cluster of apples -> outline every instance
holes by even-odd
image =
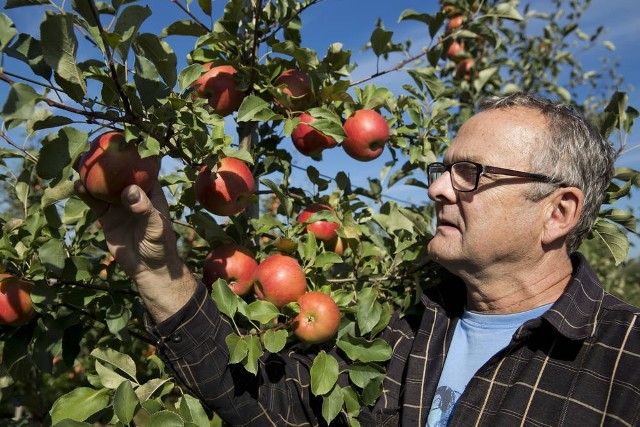
[[[453,61],[456,65],[455,73],[457,77],[467,80],[471,79],[474,63],[474,59],[464,55],[466,54],[464,43],[457,40],[454,40],[449,46],[447,50],[447,57]],[[451,32],[456,30],[462,26],[465,21],[465,17],[458,7],[452,4],[444,4],[441,10],[445,13],[448,18],[447,22],[445,26],[446,31]]]
[[[311,103],[313,99],[312,81],[305,72],[295,69],[286,69],[274,79],[274,86],[281,87],[285,98],[276,100],[276,104],[290,111],[303,111],[298,115],[299,123],[292,133],[292,141],[297,150],[304,155],[312,156],[337,145],[337,141],[330,136],[326,135],[309,125],[316,120],[312,115],[304,111]],[[360,161],[369,161],[381,156],[389,136],[389,129],[385,119],[375,110],[363,109],[357,111],[345,121],[344,126],[346,137],[341,144],[348,156]],[[224,117],[239,109],[245,94],[240,90],[239,83],[234,77],[238,70],[228,64],[213,67],[209,64],[203,65],[207,71],[193,83],[193,99],[204,98],[213,112]]]
[[[258,264],[253,253],[242,245],[232,243],[219,246],[211,250],[204,261],[203,270],[203,282],[210,288],[217,279],[224,279],[235,294],[244,297],[255,295],[258,299],[270,302],[279,308],[296,301],[300,307],[300,311],[292,323],[293,334],[301,341],[310,344],[316,344],[324,342],[334,337],[340,324],[340,311],[334,300],[327,294],[316,291],[307,291],[307,279],[303,269],[295,258],[279,253],[271,255]],[[338,224],[322,220],[307,223],[306,229],[319,239],[328,242],[336,241]],[[313,213],[323,210],[334,210],[330,206],[315,204],[304,209],[298,217],[298,222],[306,224]]]
[[[32,305],[30,296],[32,287],[32,283],[20,278],[3,272],[0,276],[0,324],[14,326],[19,326],[26,323],[35,315],[35,311]]]

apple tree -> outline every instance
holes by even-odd
[[[412,313],[423,289],[447,275],[423,253],[432,231],[432,207],[426,196],[425,164],[439,160],[452,137],[483,96],[524,90],[562,99],[583,109],[622,153],[637,112],[618,88],[623,80],[609,60],[594,70],[584,68],[578,53],[604,43],[602,29],[587,35],[580,26],[589,1],[552,1],[540,12],[532,4],[509,0],[445,0],[420,10],[398,9],[397,28],[416,28],[423,37],[403,40],[380,19],[371,30],[365,53],[377,64],[365,77],[354,78],[358,70],[351,47],[335,41],[317,51],[303,44],[304,19],[316,10],[337,8],[337,2],[313,0],[229,0],[224,4],[205,1],[7,0],[0,15],[0,38],[2,94],[0,243],[2,288],[15,278],[28,282],[34,314],[0,328],[2,417],[45,425],[167,425],[221,425],[221,421],[176,383],[157,355],[143,324],[144,309],[133,284],[109,255],[99,221],[73,192],[73,182],[80,178],[108,193],[122,189],[111,180],[125,180],[141,163],[162,164],[158,179],[167,196],[181,254],[195,274],[205,278],[219,309],[233,320],[236,331],[227,338],[230,360],[255,374],[264,355],[286,349],[313,354],[311,392],[323,398],[322,415],[327,424],[338,418],[356,426],[358,411],[377,400],[391,349],[379,336],[394,311]],[[638,188],[637,170],[620,167],[589,243],[614,267],[625,262],[629,247],[628,233],[636,233],[636,216],[614,204]],[[260,280],[237,292],[237,274],[214,266],[216,259],[243,253],[240,270],[263,268]],[[106,135],[117,134],[115,160],[88,162],[86,152]],[[331,305],[321,332],[300,327],[307,306],[326,302]],[[301,279],[300,295],[283,299],[275,279],[288,267]],[[333,350],[350,362],[347,386],[338,385],[339,368]],[[400,187],[425,195],[409,203],[389,194]],[[25,13],[40,26],[22,30],[11,17]],[[404,83],[391,89],[377,82],[394,75]],[[120,145],[140,157],[121,156]],[[325,171],[339,162],[339,170],[329,176]]]

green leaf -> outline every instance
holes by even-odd
[[[254,335],[251,335],[246,337],[248,353],[244,363],[244,366],[247,371],[255,375],[257,374],[258,370],[259,359],[264,353],[259,337]]]
[[[13,37],[17,35],[17,31],[14,26],[10,18],[4,13],[0,13],[0,53],[6,47],[13,38]]]
[[[110,332],[116,336],[120,336],[123,332],[126,333],[126,328],[130,319],[132,314],[130,310],[126,306],[121,303],[115,303],[115,302],[109,306],[105,314],[105,320]]]
[[[188,394],[186,394],[181,397],[179,407],[179,413],[185,421],[193,423],[198,426],[206,426],[210,425],[208,417],[200,401],[196,398]]]
[[[131,380],[136,381],[136,367],[134,361],[129,355],[121,353],[113,349],[105,347],[100,347],[95,349],[91,352],[91,356],[95,358],[111,364],[127,375]]]
[[[153,395],[159,390],[161,390],[160,395],[164,395],[163,391],[170,391],[174,386],[172,382],[169,379],[153,378],[146,383],[138,387],[135,392],[141,402],[144,402],[152,398]]]
[[[270,104],[268,103],[260,97],[253,95],[245,97],[238,111],[237,120],[239,122],[262,121],[268,121],[273,119],[278,116],[270,108]]]
[[[15,58],[29,65],[32,71],[37,75],[47,80],[51,80],[52,71],[51,67],[45,62],[40,41],[27,34],[21,33],[13,44],[4,51],[8,56]]]
[[[66,418],[77,421],[84,421],[92,415],[107,407],[109,400],[109,389],[103,389],[97,390],[87,387],[80,387],[67,394],[62,396],[55,401],[49,412],[51,419],[52,425],[55,425],[62,420]]]
[[[228,287],[223,279],[217,279],[212,285],[212,290],[211,295],[219,311],[231,318],[235,315],[238,305],[238,296]]]
[[[374,327],[378,324],[382,311],[382,307],[377,300],[378,295],[376,290],[372,288],[364,288],[358,293],[357,316],[357,322],[360,329],[360,333],[364,335],[372,331]]]
[[[77,64],[76,55],[78,47],[78,42],[74,32],[75,15],[68,13],[55,13],[48,12],[44,20],[40,25],[41,43],[44,60],[55,72],[55,80],[63,89],[67,95],[77,102],[81,102],[87,90],[86,82],[82,73]]]
[[[614,224],[608,221],[598,218],[592,231],[594,236],[602,243],[604,243],[609,250],[613,257],[616,265],[618,265],[626,259],[629,251],[630,246],[628,238],[622,230]]]
[[[144,107],[148,109],[158,105],[170,94],[168,87],[161,83],[155,64],[150,61],[146,58],[140,55],[135,55],[135,60],[134,65],[135,69],[134,80],[136,84],[136,88],[139,94]]]
[[[198,0],[198,4],[203,12],[207,15],[211,15],[212,11],[212,0]]]
[[[5,5],[4,8],[7,9],[16,8],[26,6],[42,5],[46,5],[50,4],[50,0],[7,0]]]
[[[267,323],[276,318],[277,318],[280,313],[277,307],[271,303],[267,301],[260,300],[256,300],[248,305],[251,320],[255,320],[261,323]]]
[[[338,254],[329,251],[325,251],[317,255],[314,262],[314,267],[321,268],[343,262],[343,259]]]
[[[166,38],[168,36],[175,35],[192,36],[199,37],[208,34],[207,30],[195,22],[191,20],[183,20],[174,22],[167,27],[163,29],[160,35],[162,38]]]
[[[71,127],[65,127],[60,129],[54,139],[44,143],[39,155],[36,170],[39,176],[45,179],[53,179],[55,184],[66,179],[72,175],[72,169],[75,162],[88,147],[88,134]]]
[[[27,121],[27,132],[30,134],[35,131],[55,127],[59,127],[69,125],[74,121],[67,117],[54,115],[48,110],[41,109],[35,111],[34,115]]]
[[[176,73],[177,61],[176,55],[169,44],[154,34],[145,33],[139,35],[134,46],[143,56],[153,63],[157,71],[164,81],[167,87],[172,88],[175,86],[177,77]]]
[[[118,388],[123,382],[128,382],[126,378],[116,372],[105,365],[101,364],[99,360],[95,360],[95,366],[96,372],[100,379],[101,384],[106,388],[114,390]]]
[[[120,422],[126,425],[129,425],[133,419],[137,406],[138,408],[139,403],[138,399],[134,391],[132,383],[129,381],[122,381],[114,393],[113,402],[113,406],[114,412]]]
[[[121,36],[120,42],[117,44],[116,51],[122,60],[126,62],[131,45],[136,38],[140,27],[145,20],[152,14],[151,10],[148,6],[130,5],[120,13],[115,25],[114,30],[115,33]]]
[[[163,410],[154,413],[147,418],[145,425],[149,427],[184,427],[184,421],[179,415],[174,412],[167,410]]]
[[[180,73],[178,77],[178,81],[180,90],[182,91],[189,87],[189,86],[203,74],[204,69],[202,64],[196,63],[198,64],[193,64],[183,69]]]
[[[22,83],[16,83],[11,86],[4,105],[2,109],[2,117],[8,130],[20,125],[24,121],[28,120],[33,116],[36,104],[41,98],[32,87]]]
[[[380,56],[388,52],[393,32],[384,30],[384,29],[379,27],[375,28],[370,38],[371,45],[375,55]]]
[[[323,397],[322,410],[322,415],[326,422],[330,423],[340,412],[344,403],[344,397],[341,389],[338,385],[331,390],[329,394]]]
[[[248,349],[247,342],[241,337],[234,333],[230,333],[225,339],[225,340],[229,354],[229,364],[239,363],[247,357]]]
[[[390,359],[392,351],[388,344],[384,340],[377,338],[371,341],[361,337],[355,337],[349,334],[344,334],[337,340],[337,346],[345,352],[350,359],[354,361],[371,362],[382,362]]]
[[[313,394],[317,396],[326,394],[333,388],[337,381],[339,373],[339,365],[336,359],[322,350],[314,359],[313,363],[310,370],[311,378],[311,390]]]
[[[43,265],[57,274],[60,274],[64,267],[66,256],[66,248],[64,242],[58,239],[50,239],[38,249],[38,255]]]
[[[367,363],[368,364],[355,362],[349,365],[348,370],[350,379],[352,383],[361,388],[364,388],[371,380],[385,375],[385,371],[380,365]]]
[[[265,348],[272,353],[276,353],[280,351],[285,347],[288,336],[288,332],[283,329],[278,330],[270,329],[265,332],[263,336],[263,340]]]

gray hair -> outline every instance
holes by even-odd
[[[482,101],[479,107],[480,111],[518,107],[528,108],[539,112],[547,121],[547,130],[540,135],[542,145],[531,160],[532,171],[560,179],[564,185],[579,188],[584,194],[584,205],[578,222],[567,236],[567,249],[569,253],[576,251],[593,226],[595,222],[609,186],[613,177],[615,157],[612,145],[604,139],[591,123],[574,107],[524,93],[517,93],[503,97],[490,97]],[[542,183],[535,186],[533,191],[526,196],[532,200],[538,200],[549,194],[549,184]]]

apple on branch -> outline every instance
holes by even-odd
[[[307,224],[306,230],[314,235],[318,239],[326,242],[334,240],[337,236],[337,229],[341,226],[337,223],[335,223],[324,220],[318,220]],[[298,216],[297,219],[298,223],[302,224],[307,223],[312,216],[316,213],[324,210],[332,212],[335,214],[335,210],[329,206],[322,204],[315,203],[307,206],[303,210]]]
[[[204,68],[208,70],[191,85],[194,89],[193,95],[193,99],[202,98],[207,99],[208,105],[212,108],[213,112],[221,116],[227,116],[233,112],[238,110],[243,100],[245,95],[242,91],[238,90],[239,83],[234,76],[238,71],[232,66],[228,65],[223,65],[212,67],[211,63],[204,64]]]
[[[342,143],[342,145],[346,153],[353,158],[360,161],[370,161],[380,156],[382,153],[389,137],[389,128],[387,122],[378,112],[368,109],[362,109],[357,111],[345,121],[344,128],[346,136]]]
[[[279,308],[289,303],[297,301],[306,291],[306,275],[296,259],[282,254],[271,255],[259,264],[255,271],[254,290],[258,298],[270,302]]]
[[[280,100],[278,103],[286,109],[300,111],[305,109],[309,104],[313,97],[312,87],[310,78],[305,72],[295,69],[287,69],[280,74],[274,81],[274,86],[284,86],[281,91],[287,96],[288,100]]]
[[[338,330],[340,323],[340,312],[338,307],[332,297],[321,292],[311,291],[302,295],[297,301],[300,307],[300,311],[294,320],[292,327],[295,336],[300,340],[308,344],[318,344],[326,341],[334,337]]]
[[[157,179],[160,168],[160,163],[157,156],[151,156],[143,158],[139,155],[137,146],[133,143],[126,143],[123,132],[111,131],[100,135],[91,142],[89,151],[83,154],[80,158],[78,168],[80,178],[89,193],[94,197],[113,204],[120,203],[121,192],[126,187],[133,184],[138,185],[143,191],[148,192]]]
[[[219,279],[224,279],[234,293],[240,296],[245,296],[251,293],[253,286],[254,274],[257,266],[257,262],[252,252],[243,246],[234,243],[221,245],[211,250],[204,261],[203,270],[203,282],[210,290],[213,283]]]
[[[31,303],[30,291],[31,293],[32,283],[3,272],[0,276],[0,324],[18,326],[26,323],[34,316],[35,311]]]
[[[299,115],[300,122],[292,132],[291,136],[294,146],[297,148],[299,152],[307,156],[312,156],[321,152],[325,149],[332,148],[337,145],[337,141],[332,137],[326,135],[314,128],[307,123],[313,123],[316,119],[308,113],[303,113]]]
[[[207,165],[202,167],[195,181],[195,195],[198,202],[206,209],[215,215],[224,216],[233,216],[243,211],[253,200],[255,182],[251,171],[244,161],[230,157],[220,159],[214,178],[210,169]]]

